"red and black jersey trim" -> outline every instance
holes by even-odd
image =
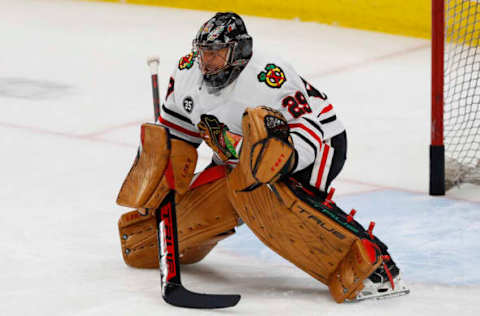
[[[306,117],[303,117],[304,120],[308,122],[310,126],[311,126],[321,133],[323,139],[324,136],[324,133],[320,126],[314,121]]]
[[[309,97],[314,97],[319,98],[323,100],[325,100],[327,99],[327,95],[326,94],[321,92],[315,88],[310,84],[302,77],[300,75],[300,78],[305,86],[305,88]]]
[[[317,116],[318,118],[321,114],[322,115],[332,110],[333,110],[333,106],[334,105],[330,104],[329,105],[322,109],[322,110]]]
[[[297,128],[299,128],[303,130],[309,134],[314,139],[319,143],[318,148],[321,148],[323,143],[321,138],[313,131],[309,128],[303,124],[299,123],[292,123],[287,125],[290,127],[291,132],[295,131],[292,129]]]
[[[170,133],[170,138],[175,139],[177,139],[185,142],[191,145],[196,148],[198,148],[199,147],[201,143],[196,143],[192,142],[180,137],[174,135]]]
[[[174,82],[175,82],[173,77],[170,77],[169,82],[169,83],[166,96],[165,98],[165,102],[167,100],[169,96],[173,93],[174,89]]]
[[[189,124],[193,125],[192,121],[188,118],[169,109],[164,105],[166,104],[162,104],[162,110],[166,113],[176,118]]]
[[[320,123],[325,124],[330,123],[336,120],[336,115],[334,115],[330,117],[320,121]]]
[[[316,146],[306,137],[300,133],[295,131],[291,131],[291,134],[294,134],[298,136],[299,137],[314,150],[315,156],[317,155],[317,146]]]
[[[200,138],[200,134],[196,132],[194,132],[180,126],[165,119],[161,116],[159,118],[159,122],[164,125],[177,131],[182,133],[193,137]]]

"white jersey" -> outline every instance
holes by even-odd
[[[243,113],[247,107],[268,106],[279,111],[284,115],[288,122],[295,148],[298,154],[298,163],[295,171],[302,170],[313,163],[313,167],[309,184],[323,190],[333,155],[333,150],[329,145],[329,139],[341,133],[345,130],[343,125],[337,117],[326,95],[316,90],[298,75],[290,64],[278,58],[269,58],[255,51],[249,62],[234,82],[214,94],[210,93],[205,85],[202,74],[193,54],[181,58],[171,77],[165,101],[162,107],[158,123],[169,128],[172,135],[197,145],[202,142],[197,125],[202,114],[209,114],[214,116],[228,127],[231,132],[242,135],[241,123]],[[222,162],[216,159],[217,164]]]

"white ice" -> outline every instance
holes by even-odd
[[[358,209],[358,219],[365,227],[371,219],[377,223],[375,232],[388,244],[411,290],[410,295],[394,299],[337,305],[330,297],[327,288],[279,257],[259,242],[245,226],[240,227],[237,234],[222,243],[201,263],[182,268],[185,286],[198,292],[239,293],[244,297],[236,307],[221,311],[196,311],[168,306],[161,298],[158,271],[130,269],[122,261],[116,223],[124,209],[115,204],[116,195],[135,155],[141,122],[152,120],[152,103],[149,73],[145,61],[150,54],[161,56],[161,86],[165,89],[169,74],[180,57],[190,50],[191,39],[201,23],[213,14],[208,12],[120,4],[50,0],[0,0],[0,209],[0,272],[0,315],[194,315],[217,314],[240,315],[480,315],[480,187],[465,185],[440,198],[427,196],[428,177],[430,46],[427,40],[292,21],[244,17],[256,47],[285,57],[315,86],[327,93],[348,130],[349,145],[348,162],[336,183],[336,202],[347,210]],[[209,160],[208,149],[202,147],[199,165],[204,166]]]

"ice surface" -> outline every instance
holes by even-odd
[[[348,129],[349,155],[345,169],[334,185],[337,189],[336,200],[341,207],[358,209],[357,218],[366,227],[371,219],[377,223],[375,231],[389,246],[412,292],[409,296],[389,300],[337,305],[330,297],[326,288],[262,245],[244,225],[239,228],[237,235],[223,242],[202,262],[182,269],[185,286],[193,290],[217,293],[241,293],[243,297],[238,306],[227,311],[194,311],[167,306],[161,299],[158,271],[129,269],[122,261],[116,223],[124,209],[115,205],[116,195],[135,155],[141,122],[152,120],[150,80],[145,58],[152,55],[161,55],[161,86],[165,89],[168,77],[179,57],[189,51],[191,40],[201,22],[212,15],[206,12],[104,3],[35,0],[0,1],[0,145],[2,149],[0,169],[0,238],[2,245],[0,288],[0,315],[203,315],[207,314],[272,315],[479,315],[480,279],[480,188],[467,184],[440,198],[427,197],[429,117],[429,41],[293,21],[244,17],[257,47],[284,56],[314,85],[327,93]],[[208,164],[208,149],[202,146],[199,165]]]

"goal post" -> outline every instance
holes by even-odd
[[[445,195],[445,164],[444,145],[443,140],[444,136],[443,131],[443,118],[444,95],[443,91],[444,85],[444,51],[445,25],[444,0],[432,0],[432,33],[431,56],[431,133],[430,156],[430,176],[429,191],[430,195]]]
[[[471,183],[480,184],[480,0],[432,0],[432,32],[431,95],[431,132],[430,155],[430,182],[429,191],[431,195],[444,195],[446,190],[462,183]]]

